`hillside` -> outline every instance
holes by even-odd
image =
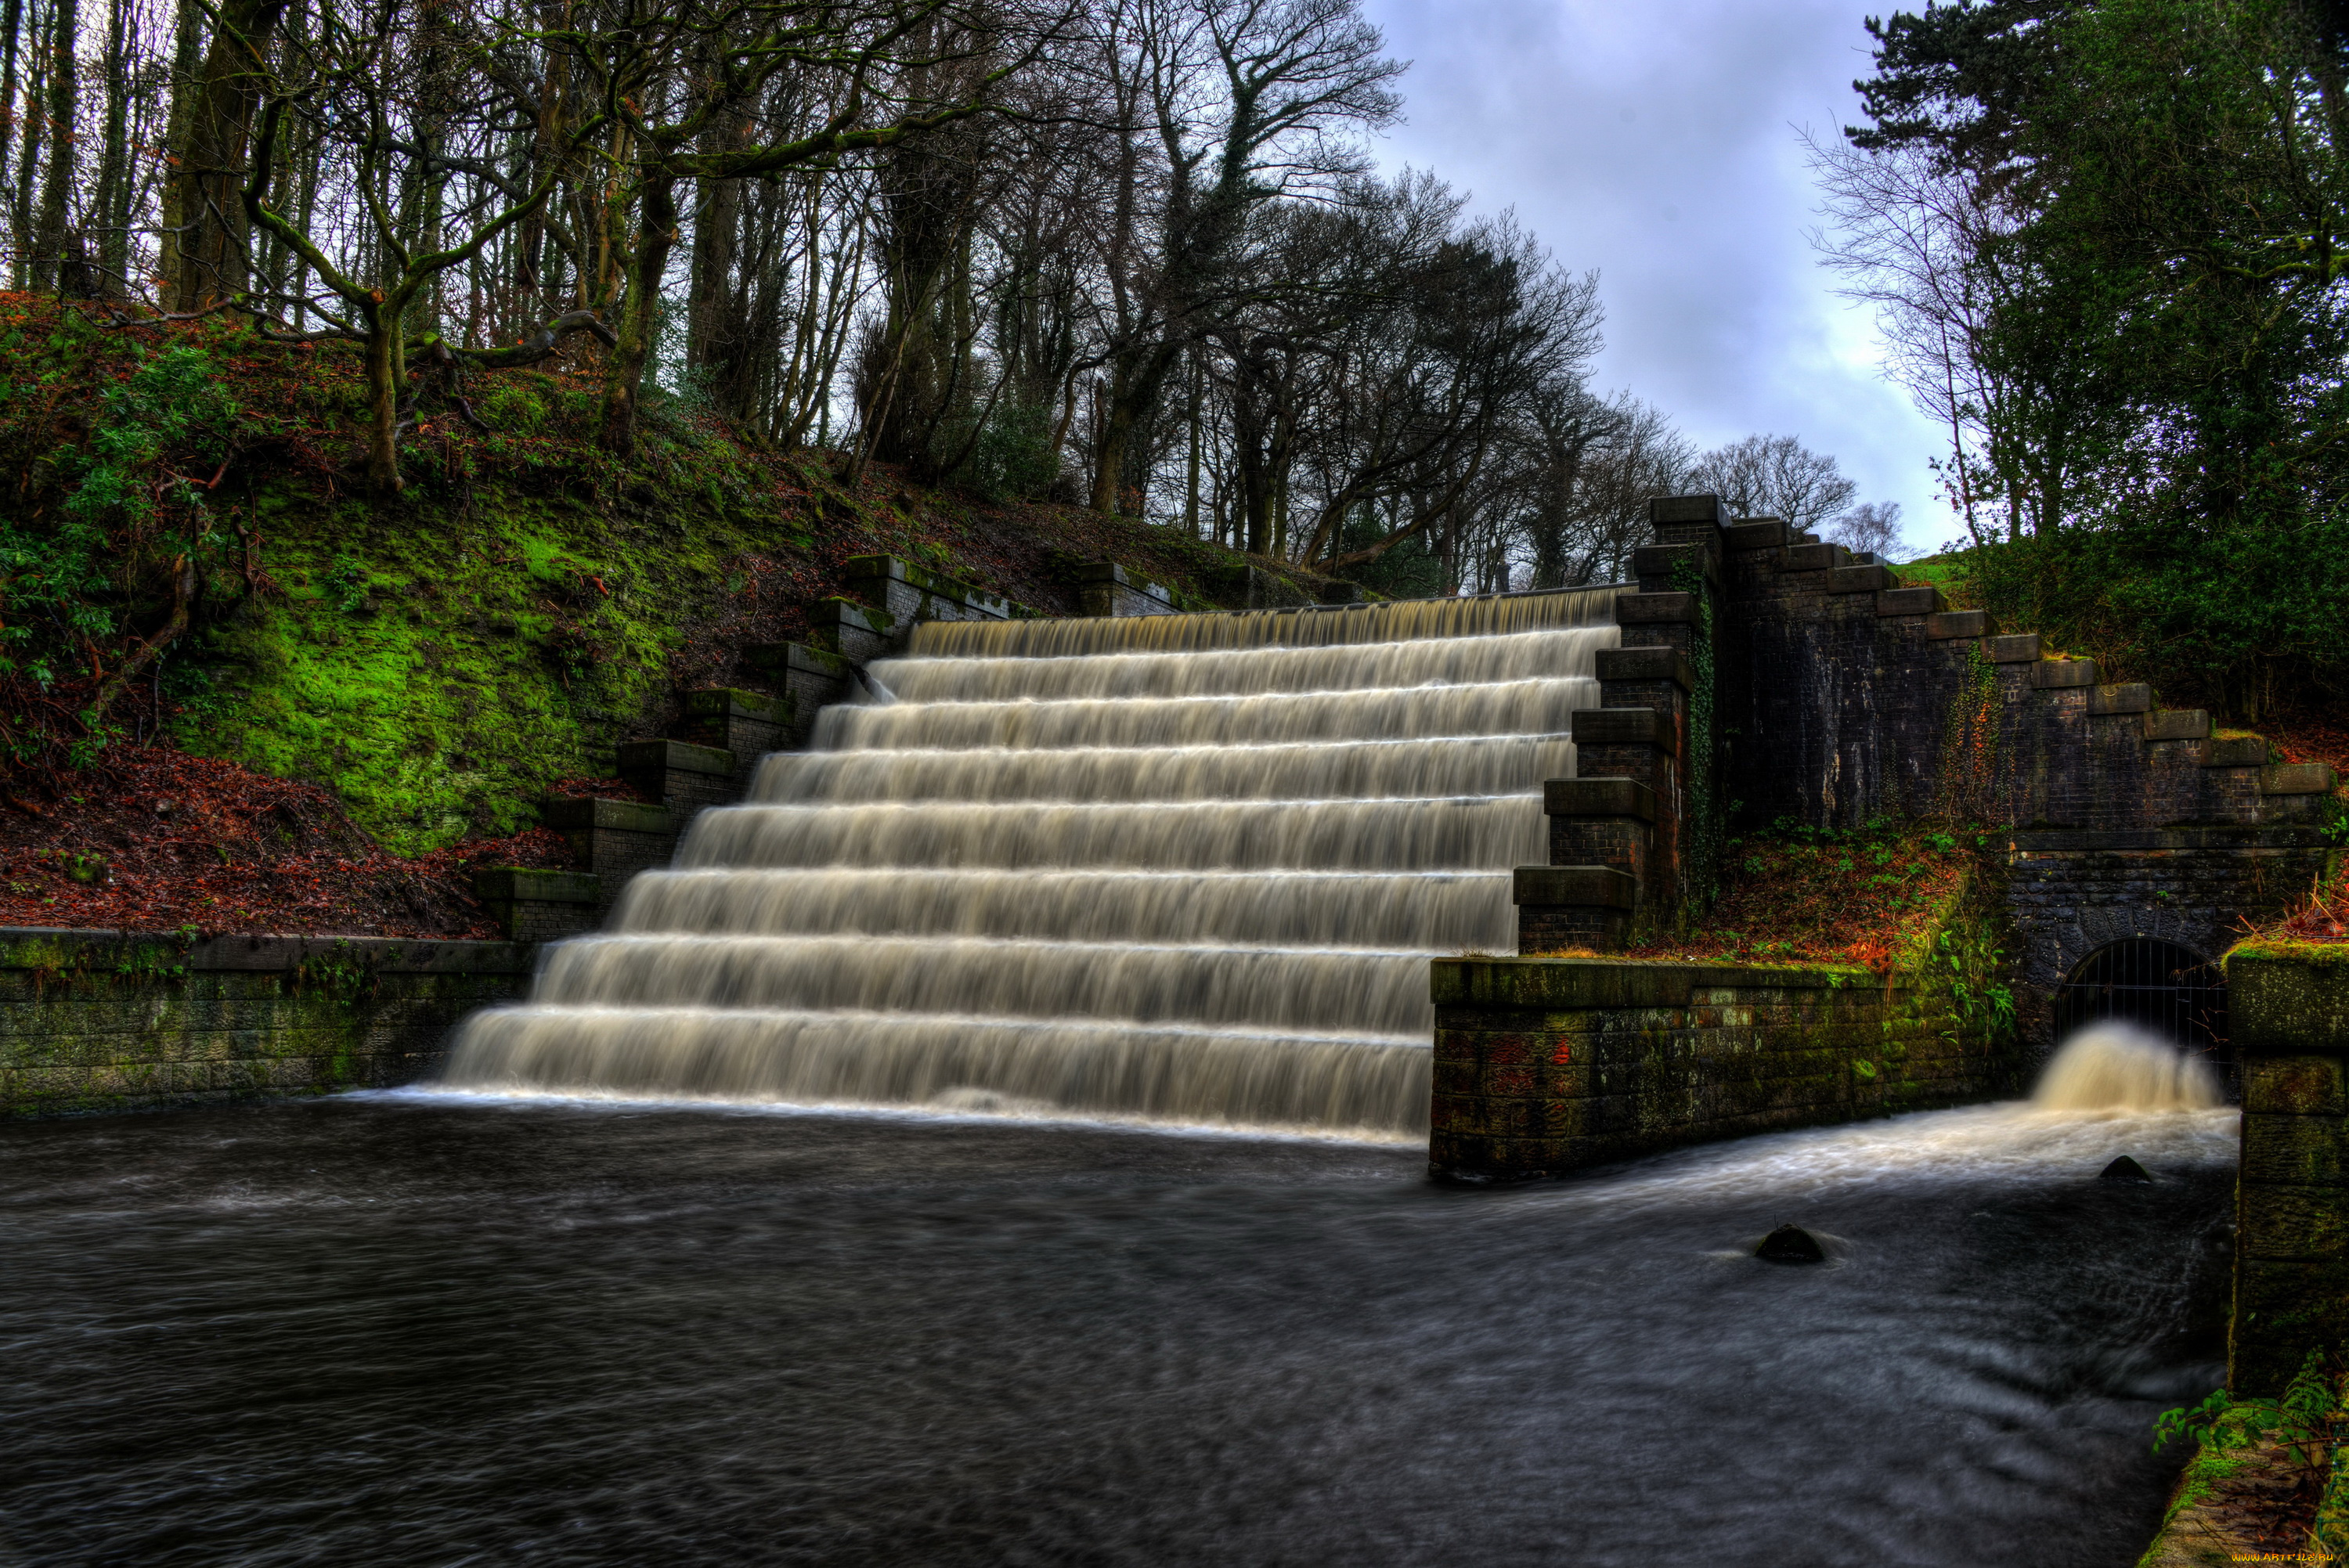
[[[532,802],[559,780],[605,772],[616,741],[659,731],[682,690],[712,684],[757,685],[737,664],[743,645],[796,638],[811,602],[843,589],[842,562],[863,553],[896,553],[1053,614],[1074,609],[1074,569],[1107,559],[1171,585],[1186,604],[1215,607],[1244,558],[1163,526],[1073,508],[926,491],[875,466],[849,485],[835,453],[768,453],[673,399],[652,404],[635,459],[619,464],[596,449],[594,377],[556,369],[419,379],[405,495],[374,505],[357,480],[362,407],[355,353],[269,345],[222,322],[110,324],[92,307],[0,294],[0,469],[5,716],[15,799],[36,812],[71,797],[76,769],[119,767],[121,748],[152,741],[321,788],[367,841],[409,856],[528,830]],[[181,559],[191,564],[186,632],[116,694],[99,723],[118,756],[109,763],[85,716],[140,642],[171,624]]]

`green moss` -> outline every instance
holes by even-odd
[[[2248,939],[2229,949],[2221,963],[2230,965],[2238,959],[2279,961],[2329,966],[2349,966],[2349,943],[2317,942],[2289,938],[2262,936]]]

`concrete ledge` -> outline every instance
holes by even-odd
[[[1822,571],[1842,569],[1847,564],[1848,553],[1841,545],[1819,542],[1805,534],[1789,546],[1780,566],[1783,572]]]
[[[1944,611],[1945,603],[1938,588],[1929,585],[1887,589],[1877,593],[1876,612],[1879,616],[1933,615]]]
[[[1075,573],[1081,610],[1086,616],[1098,618],[1176,614],[1171,589],[1127,573],[1123,567],[1112,562],[1095,562],[1080,566]]]
[[[2287,1057],[2349,1053],[2349,944],[2249,942],[2237,946],[2222,960],[2229,988],[2230,1040],[2245,1055],[2266,1054]]]
[[[1574,710],[1570,717],[1572,737],[1578,745],[1649,745],[1667,754],[1677,754],[1678,745],[1676,730],[1670,719],[1651,708],[1591,708]]]
[[[900,585],[916,593],[948,600],[978,618],[1007,619],[1013,614],[1013,606],[1007,597],[888,555],[851,557],[843,564],[848,585],[865,603],[885,605],[894,612],[897,606],[891,605],[894,586]]]
[[[2264,738],[2257,737],[2212,738],[2206,742],[2201,765],[2206,768],[2267,767],[2269,760],[2269,748]]]
[[[1844,565],[1827,571],[1825,590],[1830,594],[1878,593],[1893,589],[1898,583],[1889,570],[1881,565]]]
[[[477,870],[472,880],[475,896],[486,900],[593,904],[602,903],[601,879],[591,873],[507,867]]]
[[[2203,710],[2157,710],[2150,714],[2145,724],[2144,738],[2148,742],[2206,739],[2209,735],[2211,725],[2209,714]]]
[[[2302,826],[2232,825],[2149,829],[2032,829],[2014,831],[2011,842],[2021,854],[2172,851],[2192,850],[2304,850],[2321,846],[2322,839],[2314,829]]]
[[[1642,545],[1632,552],[1632,575],[1643,581],[1655,577],[1671,581],[1685,570],[1693,570],[1706,582],[1718,583],[1718,553],[1700,542]]]
[[[1992,663],[2035,663],[2043,658],[2043,639],[2039,633],[2031,632],[1988,636],[1984,640],[1984,656]]]
[[[785,727],[792,721],[787,699],[739,689],[722,688],[700,688],[687,695],[682,710],[688,719],[723,720],[733,718],[746,718]]]
[[[557,832],[601,830],[673,836],[678,829],[673,814],[665,807],[642,802],[596,799],[549,799],[538,804],[543,824]]]
[[[1756,551],[1781,547],[1788,542],[1789,526],[1781,519],[1750,519],[1723,528],[1724,548],[1734,551]]]
[[[2265,795],[2319,795],[2331,793],[2336,784],[2333,770],[2326,764],[2281,764],[2262,768],[2259,782],[2260,791]]]
[[[1686,496],[1651,498],[1649,506],[1651,523],[1657,525],[1678,523],[1713,523],[1717,527],[1728,521],[1719,497],[1713,495],[1690,495]]]
[[[2032,686],[2043,689],[2067,689],[2095,686],[2097,683],[2097,667],[2092,660],[2041,659],[2033,665],[2029,677]]]
[[[818,601],[808,610],[809,640],[815,647],[854,663],[864,663],[886,652],[898,630],[895,618],[889,612],[833,595]]]
[[[1548,779],[1544,785],[1544,810],[1549,816],[1634,818],[1651,822],[1657,819],[1658,807],[1654,790],[1645,784],[1630,779]]]
[[[620,772],[625,776],[631,773],[661,770],[715,776],[730,777],[737,770],[733,752],[669,738],[625,742],[617,748]]]
[[[1808,966],[1786,968],[1566,957],[1433,959],[1431,994],[1436,1005],[1510,1008],[1619,1007],[1686,1006],[1696,990],[1764,986],[1827,991],[1872,986],[1880,992],[1883,983],[1867,969]]]
[[[1545,866],[1516,867],[1513,882],[1513,902],[1520,905],[1582,905],[1627,910],[1636,906],[1639,885],[1635,878],[1613,868],[1599,866]]]
[[[1982,637],[1991,634],[1992,625],[1987,612],[1977,610],[1943,612],[1929,616],[1925,631],[1929,638],[1945,640]]]
[[[1696,682],[1693,665],[1684,653],[1668,646],[1599,650],[1594,663],[1599,680],[1671,680],[1683,691],[1692,690]]]
[[[2095,716],[2131,715],[2149,713],[2152,709],[2152,693],[2149,686],[2139,683],[2099,686],[2089,695],[2089,713]]]
[[[1615,617],[1619,624],[1672,623],[1693,624],[1700,618],[1695,594],[1680,591],[1676,593],[1638,593],[1619,594],[1614,602]]]
[[[851,676],[852,664],[838,654],[795,643],[746,645],[741,652],[742,663],[749,668],[784,674],[793,673],[844,680]]]

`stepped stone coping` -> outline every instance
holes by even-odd
[[[2269,759],[2269,748],[2263,737],[2251,736],[2232,738],[2213,738],[2207,741],[2201,765],[2208,768],[2266,767]]]
[[[1899,583],[1888,568],[1875,564],[1857,565],[1847,564],[1829,570],[1826,579],[1826,591],[1830,593],[1881,593],[1897,587]]]
[[[1725,521],[1722,502],[1717,495],[1704,494],[1685,496],[1651,498],[1649,504],[1651,521],[1652,524],[1712,522],[1718,525]]]
[[[52,973],[78,969],[137,974],[129,965],[141,951],[171,956],[185,971],[249,973],[295,970],[312,960],[328,960],[388,974],[491,974],[528,975],[535,968],[537,949],[533,944],[360,936],[247,934],[222,935],[198,942],[181,954],[169,937],[78,928],[0,927],[0,969]]]
[[[1930,584],[1916,586],[1889,588],[1877,593],[1875,608],[1878,616],[1920,615],[1934,615],[1944,610],[1946,605],[1939,589]]]
[[[2318,763],[2270,765],[2261,769],[2259,784],[2262,795],[2315,795],[2331,793],[2335,782],[2334,773],[2329,765]]]
[[[1775,548],[1785,545],[1788,542],[1789,529],[1785,521],[1775,519],[1753,519],[1730,525],[1723,529],[1723,542],[1726,548],[1738,551],[1753,551]]]
[[[1701,543],[1683,543],[1642,545],[1632,552],[1633,575],[1642,580],[1651,577],[1671,578],[1676,569],[1684,565],[1697,567],[1708,583],[1718,583],[1718,559],[1716,552]]]
[[[901,583],[915,590],[946,598],[992,618],[1008,619],[1022,613],[1033,614],[1026,606],[1018,606],[1005,597],[890,555],[870,555],[849,558],[843,564],[846,577],[852,588],[869,590],[862,594],[867,603],[885,599],[889,583]]]
[[[1836,569],[1842,569],[1847,563],[1848,552],[1840,545],[1819,542],[1806,534],[1802,542],[1789,546],[1780,570],[1789,572]]]
[[[677,829],[673,813],[664,806],[643,802],[600,799],[546,799],[538,806],[543,826],[560,831],[600,829],[673,836]]]
[[[2064,689],[2095,686],[2097,683],[2098,668],[2093,660],[2061,659],[2043,659],[2033,663],[2029,679],[2033,686],[2044,689]]]
[[[733,688],[715,687],[696,690],[687,695],[682,711],[689,717],[701,718],[748,717],[782,726],[790,723],[790,705],[785,698]]]
[[[2206,739],[2210,733],[2211,722],[2206,710],[2164,710],[2154,711],[2145,721],[2144,738],[2149,742]]]
[[[1101,613],[1117,614],[1117,591],[1139,596],[1150,605],[1150,609],[1139,613],[1176,613],[1170,588],[1130,573],[1118,563],[1103,562],[1084,563],[1076,570],[1075,580],[1081,590],[1092,590],[1091,593],[1081,595],[1087,598],[1089,614],[1092,612],[1092,599],[1102,600]],[[1128,607],[1124,614],[1138,613]]]
[[[2153,695],[2149,686],[2140,682],[2100,686],[2090,692],[2089,713],[2095,716],[2147,714],[2152,711]]]
[[[475,895],[484,900],[593,904],[602,902],[601,879],[593,873],[507,867],[479,870],[472,878]]]
[[[1943,612],[1929,615],[1925,630],[1929,639],[1946,640],[1989,636],[1992,631],[1988,612],[1979,610]]]
[[[1595,657],[1596,676],[1599,680],[1670,680],[1684,691],[1694,690],[1695,680],[1694,667],[1685,654],[1668,646],[1599,650]]]
[[[1636,593],[1619,595],[1613,603],[1618,624],[1669,623],[1694,624],[1700,618],[1694,593]]]
[[[1515,868],[1512,900],[1519,905],[1578,905],[1629,910],[1636,905],[1639,880],[1615,868],[1600,866],[1558,866],[1538,865]]]
[[[1595,778],[1546,780],[1544,787],[1544,810],[1547,815],[1583,817],[1630,817],[1652,821],[1658,817],[1658,803],[1651,787],[1630,779]]]
[[[2011,837],[2015,851],[2025,855],[2108,851],[2120,852],[2206,850],[2261,850],[2282,851],[2304,849],[2316,841],[2316,830],[2303,825],[2240,825],[2125,829],[2040,828],[2015,830]]]
[[[735,770],[735,758],[731,751],[671,739],[648,739],[624,743],[618,748],[619,766],[623,773],[657,769],[697,774],[731,776]]]
[[[1992,663],[2035,663],[2043,658],[2043,637],[2037,631],[1989,636],[1984,639],[1984,656]]]
[[[1569,716],[1572,738],[1579,745],[1649,745],[1670,755],[1678,752],[1678,734],[1670,717],[1647,707],[1601,708],[1575,709]]]
[[[742,650],[742,662],[752,669],[799,673],[841,679],[849,677],[851,662],[834,653],[795,643],[746,645]]]

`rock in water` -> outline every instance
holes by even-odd
[[[2129,1156],[2124,1155],[2116,1158],[2100,1172],[2100,1181],[2133,1183],[2150,1183],[2152,1179],[2141,1164]]]
[[[1764,1261],[1795,1264],[1812,1264],[1825,1262],[1825,1253],[1816,1239],[1798,1226],[1789,1223],[1776,1228],[1763,1240],[1754,1255]]]

